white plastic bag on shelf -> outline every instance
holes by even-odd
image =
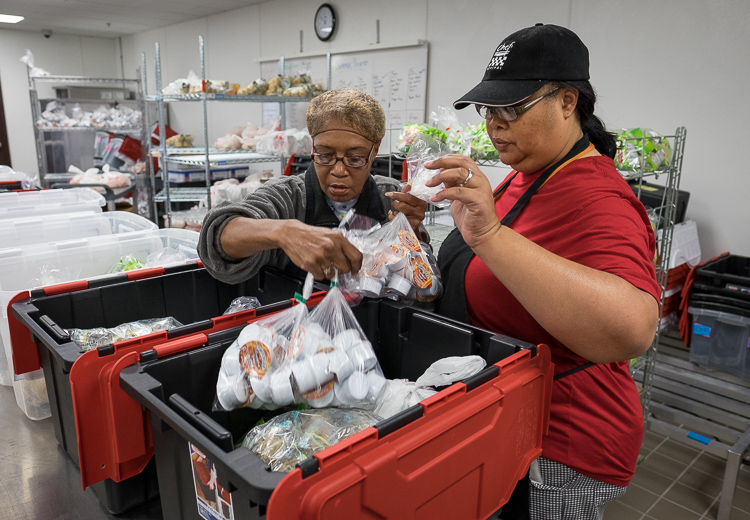
[[[50,76],[49,72],[41,68],[34,66],[34,57],[32,51],[29,49],[27,49],[25,54],[19,59],[22,63],[26,64],[29,71],[29,75],[32,77],[37,77]]]
[[[289,129],[289,130],[269,132],[258,139],[256,146],[256,151],[261,154],[281,156],[289,156],[293,154],[312,154],[312,139],[306,130]]]

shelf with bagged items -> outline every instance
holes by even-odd
[[[52,182],[50,175],[58,175],[67,170],[69,166],[83,164],[92,159],[96,161],[98,137],[91,136],[90,157],[78,151],[86,148],[87,135],[99,132],[107,134],[122,134],[137,141],[134,150],[138,156],[137,148],[140,144],[140,157],[126,156],[135,162],[139,160],[145,164],[145,174],[138,174],[134,188],[142,200],[152,200],[154,195],[149,172],[150,168],[145,156],[147,136],[144,123],[145,104],[141,79],[52,75],[39,75],[39,71],[30,66],[28,80],[40,183],[46,186]],[[144,209],[141,213],[155,220],[155,215]]]
[[[204,146],[185,148],[168,148],[166,140],[162,140],[158,150],[150,150],[151,157],[161,157],[163,170],[168,170],[168,163],[183,166],[193,166],[203,169],[203,176],[196,172],[192,180],[205,183],[205,187],[196,188],[170,187],[172,174],[163,182],[164,188],[154,198],[155,203],[163,201],[166,224],[171,227],[172,201],[200,202],[204,201],[210,210],[211,204],[211,181],[241,176],[231,169],[214,176],[212,169],[223,166],[241,166],[260,163],[279,163],[282,172],[288,158],[286,154],[275,155],[254,153],[247,150],[235,151],[220,150],[209,146],[208,127],[208,102],[279,103],[280,129],[285,130],[286,110],[284,106],[288,103],[309,102],[315,95],[299,95],[324,92],[322,85],[316,85],[314,90],[305,91],[301,85],[292,86],[282,93],[281,87],[272,95],[243,94],[242,90],[249,90],[251,85],[239,90],[235,84],[230,88],[235,93],[223,92],[211,92],[213,83],[206,78],[205,48],[203,36],[199,36],[199,46],[201,70],[198,87],[186,88],[187,92],[181,93],[164,93],[162,78],[162,68],[159,43],[156,44],[155,70],[157,95],[146,95],[146,100],[157,104],[159,116],[159,135],[166,135],[165,118],[165,105],[182,102],[201,102],[203,110],[202,115]],[[329,51],[327,55],[327,88],[331,87],[331,56]],[[279,71],[284,71],[284,56],[279,59]],[[144,52],[143,56],[144,86],[146,61]]]

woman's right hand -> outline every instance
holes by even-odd
[[[473,248],[492,236],[501,226],[495,210],[495,205],[491,186],[487,178],[471,158],[461,155],[447,155],[426,163],[424,167],[441,170],[438,174],[427,182],[426,186],[436,186],[443,182],[446,188],[431,198],[435,202],[446,200],[451,200],[451,213],[455,224],[459,229],[466,243]],[[470,171],[474,172],[467,183],[463,184],[469,175]]]
[[[289,220],[283,237],[279,237],[282,242],[282,248],[292,262],[300,268],[313,274],[315,278],[319,280],[332,278],[334,272],[333,268],[337,269],[339,273],[358,272],[361,267],[362,255],[360,251],[346,239],[342,233],[334,229],[312,226],[296,220]]]

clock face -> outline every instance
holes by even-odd
[[[336,17],[332,6],[328,4],[322,4],[315,13],[315,31],[318,38],[323,41],[329,40],[332,36],[336,25]]]

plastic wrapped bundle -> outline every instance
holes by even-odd
[[[277,416],[251,430],[244,439],[243,446],[255,453],[274,471],[285,472],[292,471],[297,465],[317,453],[375,424],[380,420],[378,416],[365,410],[327,408],[315,410],[292,411]]]
[[[147,319],[124,323],[112,328],[105,328],[81,329],[75,328],[66,330],[72,340],[84,350],[88,350],[96,348],[116,342],[149,334],[160,331],[167,331],[183,325],[173,317],[167,317],[165,318],[159,318]]]
[[[662,135],[646,128],[632,128],[619,131],[617,138],[617,149],[615,157],[615,167],[622,170],[651,172],[670,165],[671,161],[671,147],[668,139]]]
[[[386,297],[397,300],[430,301],[439,298],[442,292],[442,284],[436,261],[429,247],[418,240],[404,213],[399,213],[393,220],[381,227],[374,227],[371,233],[360,230],[344,230],[344,234],[363,254],[362,267],[358,273],[342,275],[340,279],[340,285],[347,294],[371,298]],[[345,226],[348,221],[348,216],[341,222]]]

